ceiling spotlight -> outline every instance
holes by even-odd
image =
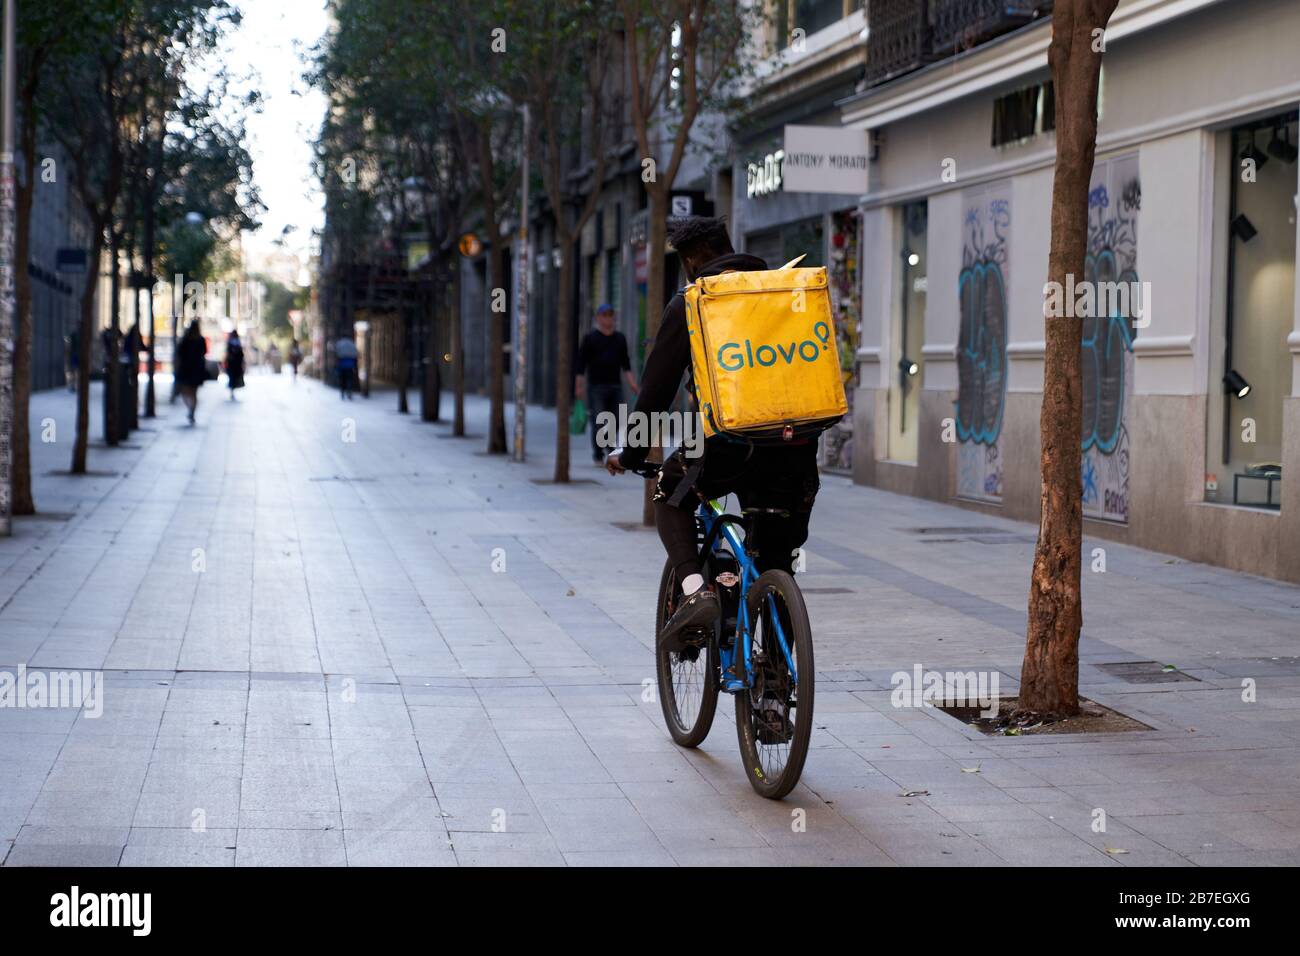
[[[1262,151],[1258,149],[1255,143],[1254,131],[1252,130],[1250,134],[1250,141],[1246,148],[1241,152],[1241,160],[1252,160],[1256,169],[1262,169],[1264,165],[1268,162],[1268,155]]]
[[[1294,164],[1300,152],[1295,144],[1290,143],[1289,125],[1285,127],[1276,127],[1273,132],[1273,136],[1267,148],[1268,154],[1288,164]],[[1286,134],[1285,139],[1279,135],[1285,128]]]
[[[1228,371],[1224,376],[1223,380],[1226,390],[1235,394],[1238,399],[1243,399],[1251,392],[1251,385],[1234,369]]]
[[[905,356],[899,360],[898,366],[901,372],[906,376],[913,376],[917,374],[919,370],[919,365],[914,361]]]
[[[1256,236],[1258,232],[1249,219],[1244,213],[1240,213],[1231,221],[1230,230],[1234,236],[1244,242],[1248,242]]]

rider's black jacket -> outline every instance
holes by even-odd
[[[664,311],[659,329],[646,362],[635,411],[639,413],[650,414],[669,410],[685,373],[692,367],[683,295],[679,291],[669,302]],[[712,260],[701,269],[699,277],[715,275],[725,271],[760,271],[769,268],[763,259],[747,254],[733,253]],[[624,468],[637,467],[644,463],[649,451],[648,447],[629,447],[620,454],[620,463]]]

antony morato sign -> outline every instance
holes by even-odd
[[[783,189],[788,192],[836,193],[860,195],[868,191],[868,134],[865,130],[833,127],[786,125],[784,132],[784,144],[782,168]]]

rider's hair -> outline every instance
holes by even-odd
[[[720,217],[686,216],[669,218],[667,225],[667,240],[679,254],[694,259],[709,259],[735,252],[727,231],[725,220]]]

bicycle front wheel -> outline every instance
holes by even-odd
[[[736,715],[739,743],[749,782],[760,795],[770,799],[782,799],[797,785],[805,762],[811,736],[815,680],[811,628],[802,595],[789,572],[772,569],[759,576],[746,597],[751,630],[750,643],[752,686],[736,694]]]
[[[717,670],[717,636],[677,651],[666,651],[659,648],[658,636],[676,608],[680,595],[679,586],[673,564],[668,560],[662,573],[655,622],[658,693],[666,725],[674,741],[681,747],[696,748],[708,735],[715,713],[718,695]]]

